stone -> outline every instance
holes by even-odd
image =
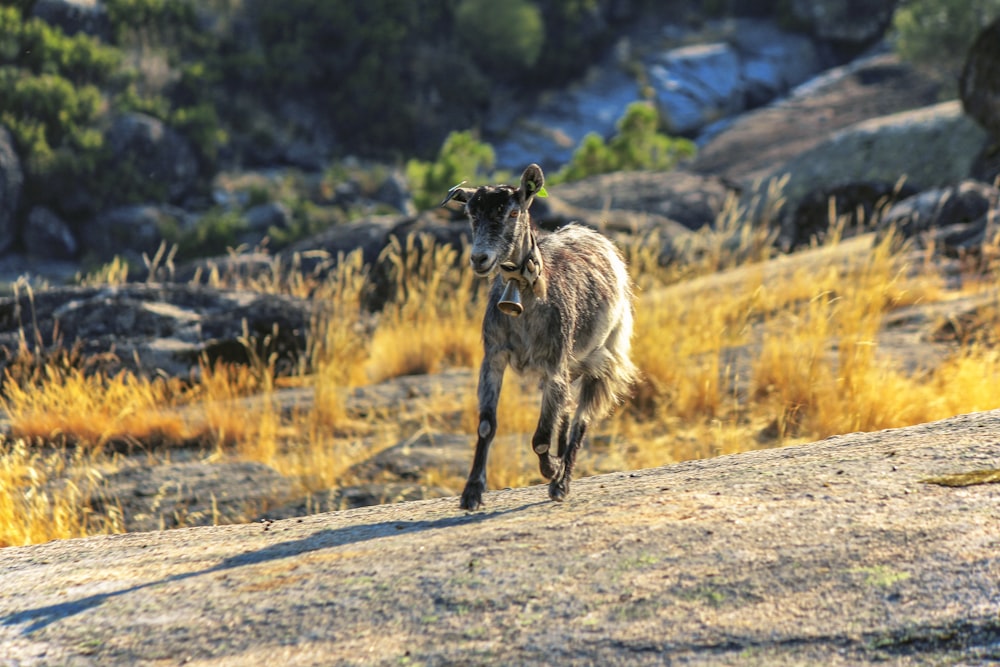
[[[133,174],[146,181],[151,189],[162,188],[167,201],[178,203],[194,190],[199,176],[199,168],[197,158],[189,142],[178,132],[158,119],[139,113],[127,113],[114,118],[106,137],[114,165],[127,165]]]
[[[43,207],[34,207],[29,213],[26,223],[22,231],[22,241],[26,252],[31,256],[59,260],[73,259],[78,253],[79,245],[72,231],[66,222],[50,209]]]
[[[908,186],[918,189],[943,186],[961,181],[969,175],[976,157],[987,143],[987,134],[963,112],[957,100],[862,122],[845,129],[773,170],[756,188],[743,195],[752,217],[760,222],[781,226],[781,246],[792,247],[802,239],[798,226],[804,222],[795,217],[803,201],[855,183],[892,187],[903,178]],[[778,213],[769,212],[774,188],[779,185],[783,202]],[[816,223],[805,221],[808,226]]]
[[[996,75],[1000,68],[1000,19],[997,19],[979,34],[968,53],[959,82],[960,94],[965,111],[990,133],[995,140],[1000,141],[1000,78]]]
[[[16,215],[22,193],[24,178],[19,158],[15,151],[12,137],[5,127],[0,126],[0,252],[7,250],[14,243],[17,233],[17,226]]]

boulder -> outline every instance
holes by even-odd
[[[818,145],[839,131],[861,121],[933,104],[938,100],[940,83],[889,53],[861,59],[844,66],[835,68],[797,88],[785,100],[741,115],[730,123],[718,126],[706,132],[697,155],[687,168],[698,173],[716,175],[748,187],[754,182],[767,176],[771,169]]]
[[[152,257],[164,239],[164,231],[169,227],[184,227],[191,224],[185,211],[176,207],[145,204],[118,207],[103,211],[86,224],[86,234],[81,234],[80,239],[84,251],[98,261],[109,261],[117,255],[141,266],[143,254]]]
[[[17,230],[16,216],[23,186],[23,176],[20,161],[14,149],[13,139],[5,127],[0,126],[0,252],[7,250],[14,243]]]
[[[373,200],[387,205],[408,216],[415,216],[417,213],[406,177],[397,170],[393,170],[378,187],[373,196]]]
[[[1000,68],[1000,17],[981,32],[973,44],[967,56],[960,79],[960,95],[965,111],[989,132],[995,140],[1000,141],[1000,77],[996,76]]]
[[[641,57],[644,80],[648,82],[670,133],[694,136],[715,121],[766,103],[820,71],[824,64],[815,45],[805,36],[780,30],[771,22],[748,19],[740,19],[714,26],[720,39],[711,44],[670,49]],[[498,167],[516,169],[533,161],[552,171],[567,163],[587,133],[594,132],[606,139],[616,134],[616,124],[630,104],[643,98],[631,64],[640,57],[631,55],[627,40],[623,40],[613,55],[591,69],[585,77],[570,88],[544,96],[533,108],[520,109],[513,105],[500,105],[486,122],[486,136],[495,148]]]
[[[904,177],[906,184],[917,189],[940,187],[961,181],[969,175],[974,161],[987,142],[987,134],[964,113],[958,100],[870,120],[851,126],[773,170],[757,187],[743,196],[754,221],[781,225],[781,244],[791,248],[809,238],[799,228],[814,229],[819,221],[798,218],[800,204],[810,199],[822,198],[853,184],[866,184],[871,187],[892,187]],[[777,221],[772,218],[768,195],[786,178],[780,193],[784,200]]]
[[[593,132],[605,138],[615,135],[617,121],[623,116],[628,105],[640,98],[639,87],[635,79],[616,62],[594,68],[583,80],[570,87],[543,98],[535,108],[525,110],[524,114],[494,118],[487,122],[494,128],[489,138],[494,147],[497,167],[523,170],[524,165],[534,162],[539,164],[545,169],[554,171],[570,160],[574,151],[586,135]]]
[[[74,35],[82,32],[108,42],[111,36],[111,26],[106,8],[100,0],[36,0],[33,4],[31,11],[31,16],[39,18],[54,26],[59,28],[68,35]]]
[[[693,45],[672,50],[656,57],[647,64],[647,72],[666,131],[674,135],[693,136],[697,131],[714,121],[744,110],[744,99],[741,60],[735,49],[727,43]]]
[[[899,0],[791,0],[788,9],[794,21],[802,26],[817,38],[842,48],[848,56],[856,55],[882,39],[890,23]]]
[[[281,230],[288,229],[293,221],[293,213],[287,205],[281,202],[269,202],[248,208],[243,214],[243,220],[246,228],[238,235],[236,246],[242,245],[253,248],[257,246],[267,237],[272,229]]]
[[[677,222],[692,231],[713,223],[724,208],[733,190],[723,179],[679,170],[667,172],[642,171],[610,173],[552,187],[550,191],[560,199],[576,207],[598,211],[610,209],[654,214]]]
[[[293,495],[293,482],[265,465],[252,461],[232,462],[173,461],[150,466],[148,456],[144,454],[136,460],[126,459],[117,471],[106,475],[100,487],[91,494],[90,503],[96,513],[119,512],[127,532],[151,531],[182,527],[247,523],[274,506],[279,505]]]
[[[58,260],[66,260],[73,259],[77,254],[79,246],[72,231],[65,221],[50,209],[40,206],[32,208],[28,215],[26,223],[22,231],[22,241],[26,252],[29,256]]]
[[[199,176],[199,166],[195,153],[186,138],[160,120],[141,113],[128,113],[116,116],[107,132],[106,140],[111,152],[113,165],[126,168],[131,176],[140,180],[143,185],[142,190],[162,192],[164,201],[178,202],[193,191]]]
[[[804,35],[781,30],[771,22],[751,19],[740,19],[735,22],[735,29],[729,41],[738,53],[742,54],[741,75],[744,107],[749,109],[758,107],[770,102],[798,85],[803,83],[823,69],[824,62],[815,43]]]
[[[31,298],[24,294],[0,298],[0,346],[7,349],[0,367],[13,362],[21,340],[40,341],[46,345],[69,347],[79,343],[83,357],[107,356],[107,369],[125,368],[186,378],[196,371],[201,357],[211,361],[221,359],[234,363],[249,363],[249,355],[244,343],[246,333],[256,341],[263,359],[276,354],[278,372],[287,372],[296,366],[306,343],[306,333],[314,308],[308,301],[277,295],[245,291],[208,289],[197,285],[126,284],[119,286],[83,287],[57,287],[34,293]]]
[[[292,213],[288,206],[280,202],[268,202],[252,207],[244,212],[243,216],[249,231],[262,233],[266,233],[270,227],[281,229],[288,228],[292,220]]]
[[[1000,215],[1000,188],[974,180],[966,180],[953,186],[929,189],[899,202],[888,210],[877,225],[876,244],[891,229],[895,229],[901,239],[916,239],[919,244],[926,247],[932,240],[936,247],[947,254],[955,254],[977,250],[983,242],[992,240],[987,232],[995,225],[995,218]]]

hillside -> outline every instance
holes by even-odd
[[[995,410],[902,429],[834,437],[820,442],[580,480],[566,504],[550,503],[542,486],[488,493],[485,512],[465,514],[452,497],[272,522],[60,541],[0,552],[5,594],[0,600],[0,643],[5,665],[197,665],[580,664],[738,664],[742,665],[981,664],[1000,659],[1000,486],[981,482],[998,480],[1000,413]]]

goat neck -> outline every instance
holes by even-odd
[[[506,294],[510,294],[512,289],[522,289],[533,294],[536,298],[544,299],[546,294],[546,285],[542,255],[539,249],[535,233],[528,212],[522,208],[519,215],[523,217],[523,230],[515,244],[515,248],[507,260],[500,265],[500,274],[507,286]],[[521,310],[519,306],[515,309],[503,311],[508,314],[515,315],[520,314]],[[510,295],[519,303],[518,293],[514,292]]]

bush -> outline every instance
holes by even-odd
[[[1000,14],[1000,0],[905,0],[894,14],[895,48],[902,58],[937,70],[949,79],[957,80],[968,51],[979,32]]]
[[[578,180],[589,176],[623,170],[639,170],[644,169],[667,170],[673,169],[681,159],[694,156],[696,149],[694,143],[686,139],[672,137],[658,132],[659,118],[655,108],[644,102],[637,102],[630,105],[617,124],[618,132],[607,144],[597,133],[590,133],[583,140],[570,161],[551,179],[553,183]]]
[[[455,30],[460,40],[473,58],[490,73],[501,76],[516,76],[535,65],[541,53],[545,37],[545,30],[541,12],[536,5],[528,0],[509,0],[499,4],[491,0],[462,0],[455,12]]]
[[[495,163],[495,155],[492,147],[488,144],[480,142],[471,131],[450,133],[440,149],[436,162],[409,161],[406,167],[406,175],[413,193],[414,202],[418,209],[424,210],[435,207],[451,187],[464,180],[475,181],[489,177]]]

